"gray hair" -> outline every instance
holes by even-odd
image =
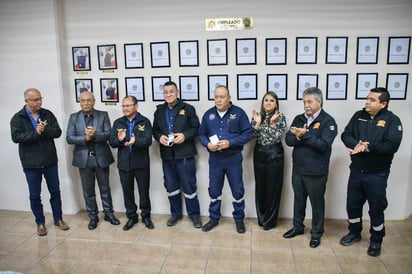
[[[315,99],[321,103],[321,107],[323,104],[323,97],[322,92],[319,88],[315,87],[310,87],[303,91],[302,97],[304,97],[306,95],[313,95]]]

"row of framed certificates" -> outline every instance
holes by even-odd
[[[348,87],[348,74],[344,73],[334,74],[326,74],[326,100],[346,100]],[[254,100],[258,99],[258,74],[237,74],[237,100]],[[386,78],[386,87],[390,91],[391,99],[405,100],[406,96],[408,79],[408,73],[387,73]],[[187,101],[200,101],[200,88],[198,75],[186,75],[184,76],[179,76],[180,98]],[[266,90],[276,92],[280,100],[288,100],[288,74],[266,74]],[[356,99],[365,99],[371,89],[378,86],[378,73],[356,73]],[[118,78],[100,78],[100,90],[102,102],[119,102],[119,82]],[[145,101],[145,90],[144,77],[125,77],[125,95],[133,95],[140,101]],[[318,74],[297,74],[297,85],[296,100],[302,99],[302,93],[306,88],[318,86]],[[171,80],[171,76],[151,76],[152,97],[152,101],[163,101],[163,84]],[[221,85],[229,86],[227,73],[218,75],[208,75],[208,100],[214,100],[214,90],[216,86]],[[93,84],[93,79],[75,79],[75,87],[76,101],[79,102],[79,96],[81,92],[89,91],[94,93]]]
[[[388,43],[387,64],[409,64],[410,47],[411,39],[410,35],[400,37],[388,37]],[[357,45],[356,64],[378,64],[379,37],[357,37]],[[296,37],[296,64],[317,64],[318,37]],[[348,37],[326,37],[326,64],[347,64]],[[257,65],[257,38],[240,38],[235,40],[236,46],[236,65]],[[266,65],[287,65],[287,38],[266,38]],[[228,65],[228,39],[209,39],[207,43],[207,62],[209,66],[216,65]],[[178,42],[179,66],[184,67],[194,67],[199,66],[199,40],[194,40]],[[150,48],[151,68],[170,67],[170,42],[150,42]],[[124,44],[124,60],[126,69],[135,69],[144,68],[143,43]],[[97,45],[98,66],[100,70],[113,70],[118,68],[117,61],[116,44]],[[89,46],[72,47],[73,71],[91,71],[91,54]]]

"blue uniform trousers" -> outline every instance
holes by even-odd
[[[217,153],[211,153],[209,157],[209,179],[210,179],[208,191],[211,200],[209,208],[209,217],[214,220],[219,220],[221,216],[221,198],[225,175],[227,176],[233,199],[233,206],[234,210],[232,214],[235,220],[243,220],[245,216],[244,211],[245,206],[244,197],[244,185],[242,176],[243,172],[242,164],[243,158],[241,152],[237,152],[231,155],[230,155]]]
[[[182,217],[182,199],[181,190],[182,188],[185,199],[187,213],[192,220],[197,220],[200,216],[200,208],[197,194],[196,169],[194,156],[189,158],[169,160],[162,160],[162,163],[164,175],[164,183],[169,199],[171,210],[171,215],[174,217]]]

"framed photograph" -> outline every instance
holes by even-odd
[[[187,101],[199,101],[199,76],[179,76],[180,96],[181,99]]]
[[[227,50],[227,39],[209,39],[211,40],[207,40],[207,50],[208,54],[207,57],[208,61],[208,65],[227,65],[228,63]]]
[[[220,85],[224,85],[224,86],[228,87],[228,75],[208,75],[208,100],[214,100],[214,92],[216,87]]]
[[[297,37],[296,40],[296,64],[316,64],[317,62],[317,37]]]
[[[257,99],[257,74],[238,74],[237,77],[237,99],[240,100]]]
[[[198,51],[199,53],[198,46],[198,40],[194,40],[192,41],[179,41],[179,66],[182,67],[194,67],[199,66],[199,60]]]
[[[358,37],[357,40],[357,58],[356,63],[359,64],[377,64],[378,56],[379,41],[379,37]]]
[[[152,76],[152,100],[155,101],[164,101],[163,92],[163,86],[165,82],[171,81],[171,77],[169,76]]]
[[[125,78],[126,96],[135,96],[139,102],[141,101],[145,101],[144,88],[144,77],[127,77]]]
[[[409,64],[410,46],[411,38],[410,36],[408,37],[389,37],[388,48],[387,64]]]
[[[318,85],[318,74],[298,74],[297,77],[297,84],[298,82],[297,89],[297,100],[301,100],[302,98],[303,91],[311,87],[317,87]]]
[[[356,92],[356,99],[365,99],[369,93],[371,89],[372,89],[378,86],[377,85],[378,73],[357,73],[357,77],[356,86],[357,87]]]
[[[119,102],[118,89],[118,79],[116,78],[102,78],[100,79],[101,97],[101,101],[104,102]]]
[[[347,62],[347,47],[348,37],[327,37],[326,54],[326,64],[346,64]]]
[[[279,100],[286,100],[287,98],[287,91],[288,85],[287,78],[288,74],[267,74],[267,91],[272,91],[276,93],[278,97]]]
[[[131,69],[142,68],[144,67],[143,52],[143,44],[141,43],[134,43],[132,44],[124,44],[124,48],[125,66],[126,69]]]
[[[242,38],[240,39],[236,39],[236,65],[255,65],[256,63],[256,38]]]
[[[90,47],[86,46],[82,46],[84,47],[72,47],[73,71],[89,71],[91,70],[90,61]]]
[[[287,38],[267,38],[266,41],[266,65],[286,65],[287,61]]]
[[[408,81],[408,73],[389,73],[387,74],[386,83],[386,87],[387,89],[390,93],[390,99],[393,100],[405,100],[406,98],[407,87]]]
[[[116,49],[116,45],[112,44],[110,45],[99,45],[97,46],[99,67],[100,70],[106,70],[117,69]]]
[[[327,74],[327,82],[326,99],[329,100],[346,100],[347,98],[347,86],[348,74]]]
[[[151,42],[150,44],[151,56],[151,64],[152,68],[165,67],[170,67],[170,46],[169,42]]]
[[[75,85],[75,94],[76,102],[80,102],[79,99],[80,93],[88,91],[89,92],[93,92],[93,90],[92,79],[74,79]]]

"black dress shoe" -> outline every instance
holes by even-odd
[[[237,220],[238,221],[235,221],[236,226],[236,230],[238,233],[242,233],[241,234],[246,232],[246,229],[243,221],[241,220]]]
[[[200,218],[196,218],[198,219],[192,220],[193,224],[194,227],[197,228],[202,228],[202,222]]]
[[[176,225],[177,222],[182,219],[182,216],[172,216],[172,217],[168,219],[167,224],[167,226],[172,226]]]
[[[218,225],[218,221],[210,219],[208,223],[207,223],[202,227],[202,231],[205,232],[207,232],[214,228],[214,227]]]
[[[309,245],[311,248],[315,248],[319,246],[321,242],[320,239],[316,238],[311,238]]]
[[[350,233],[341,238],[340,243],[341,245],[345,246],[349,246],[356,242],[360,241],[362,239],[361,235],[358,235]]]
[[[113,215],[105,215],[104,220],[111,223],[113,225],[120,225],[120,221],[112,214]]]
[[[135,219],[132,218],[128,219],[127,223],[123,226],[123,230],[126,231],[130,229],[137,223],[138,223],[138,219],[137,218]]]
[[[99,221],[98,219],[90,219],[88,226],[89,231],[90,230],[93,230],[97,228],[97,225]]]
[[[300,235],[304,233],[304,231],[303,230],[299,230],[293,227],[293,228],[289,230],[285,233],[283,235],[284,238],[292,238],[298,235]]]
[[[369,249],[368,247],[367,254],[370,256],[376,257],[380,255],[381,251],[381,243],[377,242],[370,242]]]
[[[154,225],[150,218],[143,218],[143,222],[146,228],[150,229],[154,229]]]

